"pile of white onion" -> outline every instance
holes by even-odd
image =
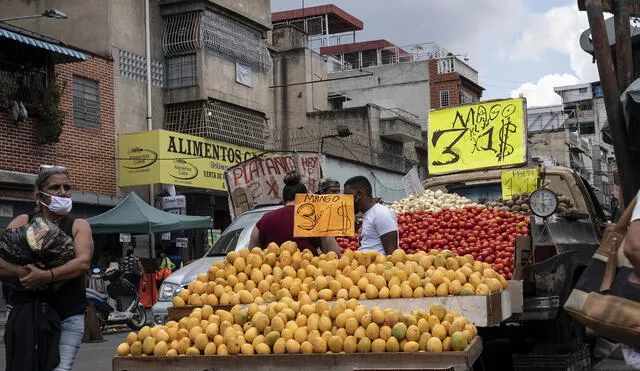
[[[418,196],[411,195],[401,200],[393,202],[390,207],[396,214],[407,212],[421,210],[434,212],[445,209],[461,209],[467,206],[473,206],[477,205],[469,199],[456,194],[445,193],[439,190],[434,192],[430,190],[426,190],[422,195]]]

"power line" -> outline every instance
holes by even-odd
[[[369,73],[367,74],[352,76],[346,76],[337,78],[320,80],[307,81],[303,82],[287,84],[283,85],[277,85],[271,86],[268,88],[280,88],[301,85],[313,84],[317,83],[334,81],[341,80],[371,76],[373,75],[373,73]]]

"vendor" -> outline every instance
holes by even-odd
[[[286,241],[295,241],[299,250],[309,249],[314,255],[318,255],[318,249],[324,253],[333,251],[340,255],[340,248],[334,237],[306,238],[293,237],[294,222],[295,194],[306,194],[307,190],[306,186],[300,182],[300,176],[297,172],[293,172],[286,175],[284,180],[285,186],[283,190],[283,201],[284,207],[266,213],[256,224],[252,232],[249,244],[249,248],[257,247],[266,248],[267,245],[272,242],[280,245]]]
[[[363,219],[359,237],[360,243],[359,251],[374,251],[384,255],[391,255],[398,247],[398,230],[397,217],[390,209],[376,201],[372,194],[372,186],[368,179],[362,176],[356,176],[347,180],[344,184],[344,194],[351,194],[354,198],[354,210],[356,214],[363,212]]]
[[[319,184],[317,194],[340,194],[341,189],[340,186],[340,182],[332,178],[323,178]]]

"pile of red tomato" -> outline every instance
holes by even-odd
[[[359,246],[358,236],[356,232],[356,235],[348,237],[337,237],[336,240],[340,246],[343,252],[348,249],[354,251],[358,250]]]
[[[515,240],[518,235],[529,236],[529,218],[523,215],[482,207],[467,207],[460,210],[447,209],[434,212],[423,211],[405,212],[398,215],[400,247],[408,253],[414,253],[418,251],[428,251],[432,249],[447,249],[460,255],[471,254],[475,259],[491,264],[496,271],[508,279],[512,279]]]

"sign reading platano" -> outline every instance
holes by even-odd
[[[224,173],[226,169],[251,158],[261,151],[259,150],[189,135],[162,130],[151,131],[119,135],[118,142],[118,152],[119,186],[129,186],[159,183],[180,185],[226,191],[226,184]]]
[[[517,99],[501,100],[436,110],[429,112],[428,139],[428,166],[429,174],[440,174],[477,169],[517,165],[526,163],[527,155],[527,140],[526,105],[523,98]]]

